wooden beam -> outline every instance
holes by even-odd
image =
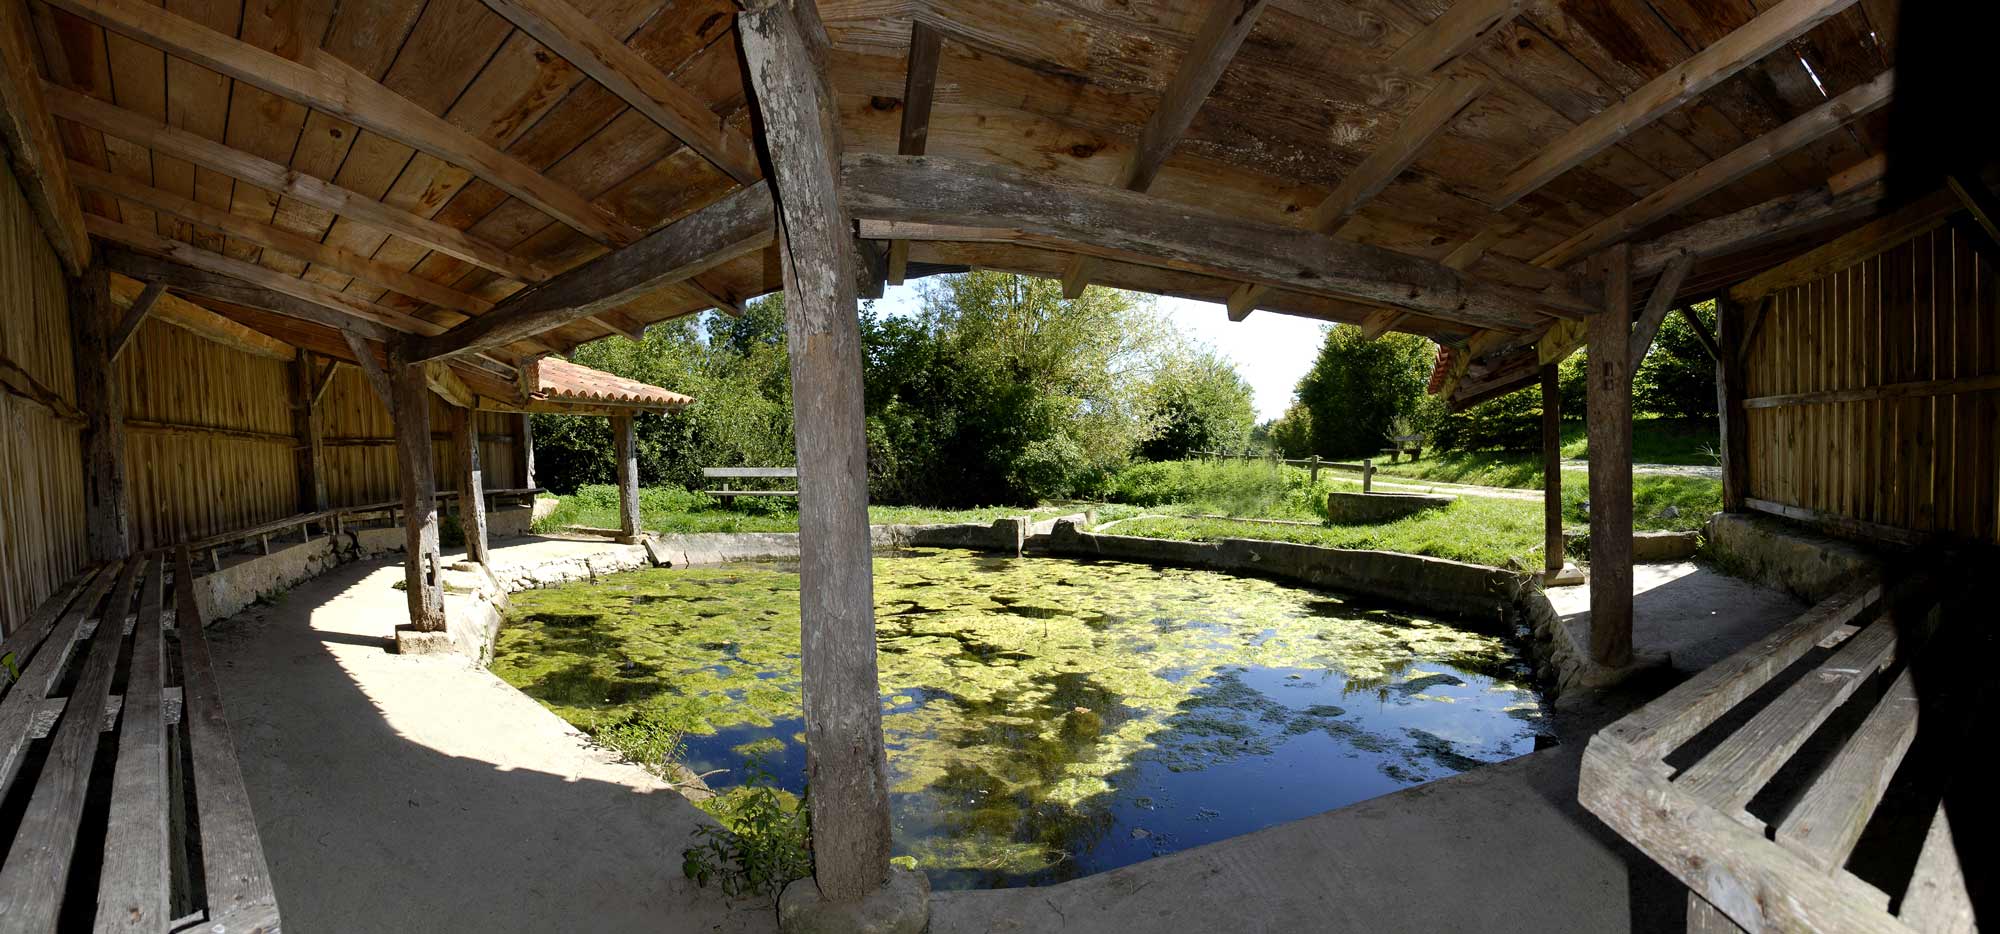
[[[886,759],[882,736],[867,509],[862,371],[853,274],[853,234],[841,195],[839,147],[831,132],[838,112],[814,47],[820,28],[813,0],[752,0],[737,24],[752,90],[763,117],[784,234],[780,241],[794,391],[799,483],[803,693],[808,754],[814,763],[812,810],[814,872],[820,897],[831,903],[852,902],[879,890],[888,877],[891,839]]]
[[[1745,305],[1753,305],[1773,292],[1815,280],[1879,253],[1943,225],[1951,215],[1962,208],[1962,203],[1950,190],[1940,190],[1855,229],[1819,247],[1732,287],[1729,294]]]
[[[1502,210],[1605,149],[1708,90],[1850,6],[1855,0],[1785,0],[1652,80],[1627,97],[1575,127],[1547,149],[1517,168],[1504,182],[1491,203],[1495,210]]]
[[[124,382],[112,364],[109,341],[112,314],[107,269],[100,263],[70,280],[68,295],[77,409],[85,416],[81,442],[86,557],[92,561],[117,561],[130,555],[130,510],[126,463]]]
[[[57,85],[43,85],[54,112],[64,118],[249,183],[283,197],[295,199],[356,222],[371,226],[431,249],[522,282],[541,282],[555,273],[537,261],[513,253],[427,217],[412,213],[200,136]]]
[[[744,311],[742,302],[730,298],[722,294],[720,290],[713,288],[702,282],[700,276],[691,276],[683,284],[687,289],[709,304],[713,309],[731,317],[741,317]]]
[[[1740,404],[1747,409],[1756,409],[1894,399],[1947,396],[2000,389],[2000,373],[1943,379],[1899,382],[1839,390],[1826,390],[1798,393],[1774,394],[1744,399]]]
[[[155,209],[267,249],[278,251],[424,302],[471,315],[479,314],[493,307],[491,302],[453,289],[404,269],[223,209],[213,207],[80,162],[73,162],[70,169],[78,185]]]
[[[310,399],[315,406],[324,396],[341,364],[337,359],[328,358],[323,369],[314,376],[310,390]]]
[[[1692,304],[1682,304],[1679,309],[1684,319],[1712,360],[1719,362],[1722,357],[1722,353],[1714,335],[1696,312]]]
[[[1534,260],[1536,266],[1557,267],[1635,234],[1659,220],[1783,157],[1808,145],[1849,122],[1887,104],[1893,91],[1894,72],[1885,72],[1874,79],[1824,103],[1789,122],[1645,196],[1629,208],[1601,220],[1546,251]]]
[[[1489,88],[1486,79],[1475,76],[1460,76],[1440,82],[1382,145],[1370,153],[1314,210],[1306,227],[1323,234],[1333,235],[1365,205],[1403,173],[1421,154],[1425,147]],[[1246,284],[1233,293],[1228,302],[1233,321],[1253,310],[1268,289],[1260,284]]]
[[[1390,57],[1389,67],[1413,76],[1427,75],[1463,54],[1502,25],[1512,20],[1520,10],[1522,0],[1455,0],[1447,10],[1401,45]]]
[[[1865,187],[1880,180],[1887,174],[1887,153],[1877,153],[1834,174],[1827,181],[1826,189],[1829,194],[1837,196]]]
[[[148,317],[190,332],[202,338],[254,356],[287,361],[294,359],[298,353],[292,346],[168,292],[156,299]],[[113,305],[129,308],[145,291],[147,285],[114,271],[110,278]]]
[[[449,366],[441,363],[432,362],[424,364],[426,383],[434,393],[454,406],[461,408],[475,408],[477,404],[477,396],[454,374]]]
[[[533,430],[533,420],[530,414],[523,412],[514,416],[515,440],[512,451],[514,459],[514,483],[517,488],[532,488],[536,487]]]
[[[328,506],[323,440],[315,410],[318,399],[317,374],[313,355],[301,353],[290,365],[293,424],[293,432],[296,443],[297,509],[303,513],[324,512]]]
[[[989,224],[1020,229],[1053,246],[1114,259],[1262,283],[1291,290],[1409,308],[1439,319],[1482,327],[1524,329],[1544,320],[1538,295],[1469,278],[1432,261],[1301,229],[1212,214],[1148,195],[992,165],[941,158],[851,154],[843,162],[845,203],[856,216],[869,219],[970,226]],[[1061,213],[1047,210],[1054,202],[1067,205]]]
[[[743,188],[673,222],[627,248],[608,253],[541,284],[513,293],[486,313],[462,323],[443,334],[416,342],[411,349],[417,361],[478,352],[529,338],[594,313],[609,309],[742,255],[765,248],[774,236],[774,210],[769,185],[761,182]]]
[[[913,20],[897,152],[902,155],[922,155],[926,152],[929,124],[933,108],[942,36],[938,30],[921,20]],[[892,285],[904,284],[907,273],[909,242],[904,239],[890,240],[885,280]]]
[[[0,1],[0,146],[6,150],[14,175],[66,274],[80,275],[91,265],[90,246],[77,195],[70,183],[55,125],[43,96],[34,43],[36,32],[29,22],[29,4],[16,0]]]
[[[484,565],[490,564],[484,481],[481,463],[477,428],[478,414],[469,408],[453,406],[450,410],[452,437],[458,469],[458,495],[457,506],[468,559]]]
[[[747,133],[726,123],[700,97],[681,86],[589,16],[563,0],[484,0],[487,6],[582,71],[736,181],[747,184],[762,177],[754,146]]]
[[[1360,325],[1363,340],[1373,341],[1395,328],[1408,313],[1398,309],[1383,308],[1371,313]]]
[[[1631,333],[1629,245],[1613,246],[1603,257],[1605,310],[1588,318],[1589,369],[1588,440],[1591,544],[1589,644],[1593,662],[1608,669],[1622,669],[1631,663],[1633,655],[1632,632],[1633,617],[1631,427],[1631,361],[1627,354]]]
[[[114,362],[123,351],[164,292],[164,286],[156,282],[146,284],[143,290],[126,308],[124,316],[109,336],[109,353]]]
[[[1669,264],[1656,280],[1653,291],[1631,334],[1627,355],[1630,365],[1635,368],[1648,352],[1668,312],[1676,306],[1675,297],[1695,262],[1695,256],[1686,253]]]
[[[444,632],[446,627],[441,582],[441,565],[428,388],[424,365],[410,360],[401,340],[390,345],[387,376],[393,391],[392,411],[397,441],[397,463],[405,537],[405,586],[410,628],[417,632]]]
[[[1116,186],[1140,193],[1148,189],[1255,24],[1268,0],[1236,0],[1209,4],[1190,47],[1162,93],[1160,101],[1121,168]],[[1064,298],[1079,298],[1091,277],[1092,258],[1080,255],[1072,258],[1062,280]]]
[[[1882,185],[1871,185],[1835,196],[1822,187],[1775,198],[1735,212],[1674,230],[1648,241],[1633,244],[1633,268],[1636,276],[1658,272],[1675,256],[1688,252],[1703,257],[1725,255],[1783,240],[1812,230],[1857,220],[1873,214],[1880,206],[1886,191]]]
[[[1989,251],[1988,256],[2000,262],[2000,255],[1991,251],[2000,248],[2000,199],[1976,177],[1949,174],[1946,179],[1947,187],[1960,201],[1984,236]]]
[[[341,335],[370,386],[393,418],[396,401],[395,389],[387,371],[363,338],[351,331],[340,331]]]
[[[316,46],[305,48],[296,62],[139,0],[55,0],[53,5],[120,34],[374,132],[455,165],[462,166],[498,188],[600,242],[616,246],[637,240],[641,232],[608,210],[375,81]]]

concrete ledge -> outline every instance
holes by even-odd
[[[1774,517],[1739,513],[1716,513],[1705,526],[1709,555],[1731,574],[1788,593],[1809,604],[1815,604],[1853,581],[1857,576],[1879,570],[1879,558],[1859,546],[1806,531]]]
[[[1333,492],[1328,494],[1327,513],[1330,522],[1334,524],[1372,524],[1397,520],[1426,510],[1446,507],[1456,500],[1454,496],[1438,494],[1406,493],[1377,493]]]
[[[1692,558],[1698,550],[1700,535],[1694,532],[1658,531],[1634,531],[1632,549],[1634,561],[1642,563],[1678,562]]]
[[[1020,555],[1029,536],[1031,520],[1026,516],[997,519],[985,526],[972,523],[955,524],[891,525],[873,527],[875,543],[880,548],[886,543],[894,547],[928,547],[976,549]]]

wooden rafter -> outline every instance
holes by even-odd
[[[615,246],[635,241],[642,233],[606,209],[377,82],[317,47],[303,49],[298,61],[280,56],[139,0],[54,0],[53,5],[118,33],[372,131],[452,164],[463,166],[495,186],[594,239]]]
[[[942,33],[919,19],[912,26],[897,152],[903,155],[923,155],[926,150],[942,43]],[[887,284],[901,285],[906,278],[909,248],[908,239],[895,239],[890,241],[886,263],[885,276]]]
[[[166,291],[157,298],[149,312],[148,318],[185,330],[202,338],[255,356],[288,361],[297,356],[293,346]],[[128,308],[142,296],[149,286],[115,271],[109,278],[113,306]]]
[[[1828,101],[1693,172],[1649,194],[1630,207],[1600,221],[1536,257],[1535,264],[1548,267],[1561,266],[1635,234],[1647,226],[1744,177],[1780,157],[1796,151],[1862,115],[1884,106],[1889,101],[1894,85],[1894,72],[1884,72],[1873,80]]]
[[[1627,358],[1635,366],[1649,351],[1666,316],[1676,305],[1675,298],[1697,258],[1691,254],[1683,254],[1670,262],[1660,274],[1649,297],[1647,305],[1635,322],[1628,346]]]
[[[1416,160],[1427,144],[1488,89],[1488,82],[1477,76],[1458,76],[1439,83],[1385,142],[1367,156],[1312,213],[1306,228],[1325,234],[1333,234],[1400,175]],[[1232,321],[1248,315],[1267,290],[1261,285],[1247,284],[1231,295],[1228,304]]]
[[[372,226],[428,248],[525,283],[539,282],[555,274],[541,264],[426,217],[397,208],[314,177],[136,113],[54,84],[43,85],[52,110],[58,116],[195,164],[366,225]]]
[[[393,386],[382,362],[364,339],[352,331],[342,330],[340,334],[346,343],[357,365],[377,397],[392,414],[395,410]]]
[[[1940,190],[1847,233],[1809,252],[1732,287],[1729,294],[1737,302],[1754,307],[1773,292],[1819,278],[1943,225],[1951,215],[1962,208],[1962,204],[1950,190]],[[1746,332],[1754,336],[1756,317]]]
[[[152,310],[164,291],[164,286],[156,282],[146,284],[143,290],[126,308],[124,316],[110,335],[107,348],[109,358],[115,362]]]
[[[491,311],[460,324],[448,332],[413,343],[409,351],[411,363],[472,353],[515,342],[623,303],[652,290],[677,282],[741,255],[760,250],[772,242],[775,232],[774,207],[768,184],[761,182],[741,189],[671,223],[629,247],[609,253],[539,285],[522,290],[497,303]]]
[[[1856,0],[1785,0],[1652,80],[1627,97],[1574,128],[1548,148],[1519,167],[1502,184],[1491,202],[1496,211],[1504,208],[1708,90],[1850,6]]]
[[[67,273],[77,275],[90,266],[90,245],[75,190],[71,187],[53,122],[42,93],[26,3],[10,0],[0,3],[0,144],[8,153],[14,174]]]
[[[1400,309],[1383,308],[1371,313],[1360,325],[1363,340],[1373,341],[1395,328],[1409,314]]]
[[[1712,360],[1720,362],[1722,358],[1722,353],[1716,337],[1696,313],[1692,304],[1682,304],[1679,309],[1685,321]]]
[[[1111,258],[1223,276],[1304,292],[1399,306],[1460,324],[1519,330],[1543,320],[1540,295],[1476,280],[1429,260],[1304,230],[1200,212],[1178,203],[1122,189],[1058,179],[1009,168],[938,158],[851,154],[844,161],[843,183],[849,211],[858,218],[963,225],[989,223],[1022,230],[1051,246]],[[1061,213],[1047,210],[1053,202],[1066,205]]]
[[[1993,252],[2000,249],[2000,199],[1976,177],[1965,175],[1951,175],[1946,178],[1947,187],[1960,201],[1985,241],[1984,245],[1991,260],[2000,261],[2000,253]]]
[[[744,312],[742,303],[723,295],[721,291],[704,283],[700,276],[691,276],[683,284],[688,290],[715,310],[731,317],[741,317]]]
[[[1161,100],[1141,132],[1140,139],[1123,164],[1116,184],[1131,191],[1146,192],[1248,35],[1268,0],[1236,0],[1211,3],[1189,50],[1161,95]],[[1063,293],[1066,298],[1077,298],[1089,283],[1092,261],[1087,255],[1073,258],[1063,277]]]
[[[484,0],[487,6],[569,62],[738,182],[749,184],[762,177],[754,146],[746,132],[728,125],[700,98],[681,86],[589,16],[563,0]]]
[[[1404,43],[1390,58],[1390,66],[1409,75],[1427,75],[1464,53],[1520,12],[1522,0],[1456,0],[1449,9]]]

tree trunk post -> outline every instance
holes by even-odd
[[[126,476],[125,401],[123,382],[111,359],[110,331],[116,324],[110,297],[108,274],[103,266],[94,266],[69,281],[69,297],[77,407],[86,418],[81,435],[86,525],[86,551],[91,562],[123,559],[130,554],[129,494]]]
[[[328,509],[328,498],[325,481],[323,442],[315,410],[314,387],[316,355],[301,351],[291,365],[293,394],[292,403],[294,430],[298,443],[296,461],[299,511],[307,513],[322,512]]]
[[[1744,362],[1747,316],[1745,307],[1726,296],[1718,300],[1718,334],[1717,383],[1719,425],[1720,429],[1723,509],[1728,512],[1744,511],[1748,488],[1748,419],[1743,403],[1746,394]]]
[[[837,115],[821,68],[824,38],[811,0],[753,0],[737,22],[776,182],[799,475],[803,694],[817,889],[827,903],[853,902],[882,889],[889,877],[890,821],[877,666],[866,479],[866,450],[852,229],[839,198]]]
[[[417,632],[442,632],[446,628],[440,577],[440,555],[430,419],[430,394],[423,364],[409,362],[403,343],[392,344],[388,369],[393,389],[393,407],[405,540],[405,580],[411,630]]]
[[[641,529],[638,475],[634,416],[628,414],[610,417],[614,438],[616,473],[620,504],[620,542],[634,545],[640,541]]]
[[[1545,580],[1559,575],[1565,565],[1562,506],[1560,395],[1558,381],[1558,364],[1550,363],[1542,366],[1541,373],[1543,458],[1544,462]]]
[[[535,464],[532,416],[527,413],[517,413],[514,417],[514,444],[513,448],[514,468],[514,476],[517,488],[526,489],[535,487]]]
[[[453,438],[459,470],[459,515],[468,559],[483,564],[489,564],[486,509],[479,446],[478,413],[470,409],[453,407],[451,411]]]
[[[1628,355],[1631,329],[1630,245],[1618,244],[1603,253],[1604,309],[1587,317],[1589,375],[1588,426],[1591,549],[1590,586],[1590,644],[1593,661],[1606,668],[1619,669],[1631,664],[1633,654],[1632,481],[1631,362]]]

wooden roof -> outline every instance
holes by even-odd
[[[1046,215],[996,220],[893,190],[852,211],[864,236],[883,241],[889,273],[976,265],[1217,301],[1332,320],[1519,349],[1592,306],[1589,287],[1567,269],[1612,241],[1646,242],[1705,221],[1711,225],[1636,268],[1649,275],[1681,248],[1703,253],[1679,293],[1704,294],[1773,265],[1867,216],[1878,197],[1896,38],[1896,0],[1259,0],[1098,3],[1070,0],[821,0],[845,152],[929,155],[929,170],[1048,184]],[[9,43],[5,131],[20,175],[82,207],[80,220],[51,216],[59,245],[87,236],[424,338],[426,356],[483,354],[491,370],[781,287],[730,0],[326,0],[248,5],[218,0],[11,0],[0,5],[0,42]],[[1186,219],[1191,234],[1115,238],[1076,217],[1121,218]],[[265,330],[269,316],[170,284],[223,314]],[[569,271],[637,244],[647,261]],[[1385,277],[1381,290],[1325,279],[1333,273]],[[1234,231],[1210,259],[1203,233]],[[1419,279],[1406,301],[1393,278]],[[40,67],[24,74],[17,45]]]

